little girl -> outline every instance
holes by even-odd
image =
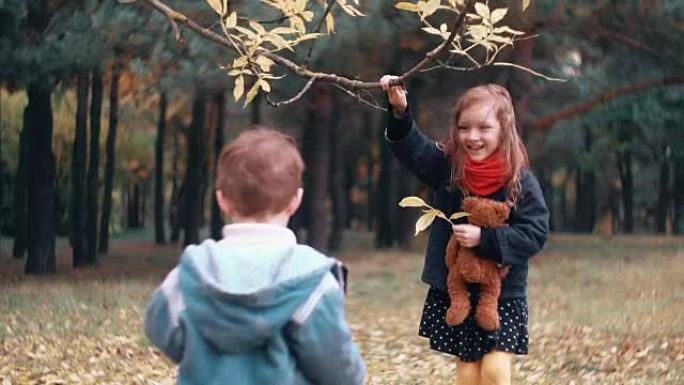
[[[512,208],[507,227],[483,228],[464,223],[451,226],[445,221],[436,220],[432,225],[421,279],[430,286],[424,306],[418,335],[430,339],[431,349],[457,356],[457,385],[510,384],[512,355],[527,355],[528,347],[526,289],[529,259],[542,249],[548,238],[548,211],[538,182],[529,169],[526,149],[516,130],[514,111],[509,93],[501,86],[490,84],[471,88],[460,97],[453,110],[453,121],[448,138],[441,142],[434,142],[421,133],[413,120],[402,85],[389,87],[389,81],[394,77],[386,75],[380,80],[391,104],[386,134],[392,152],[418,179],[434,191],[434,206],[448,215],[461,209],[462,199],[467,196],[478,196],[508,202]],[[503,282],[499,302],[500,328],[492,333],[482,330],[475,321],[473,311],[463,323],[452,327],[446,324],[445,315],[450,303],[447,291],[447,268],[445,262],[445,248],[452,233],[462,246],[474,248],[477,255],[511,267]],[[475,308],[479,293],[479,285],[469,285],[471,309]]]

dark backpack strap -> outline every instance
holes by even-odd
[[[336,260],[334,265],[331,268],[331,272],[340,285],[346,296],[347,290],[348,273],[348,269],[340,260]]]

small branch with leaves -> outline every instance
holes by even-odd
[[[422,231],[428,228],[437,217],[447,221],[452,225],[456,224],[454,221],[461,218],[469,216],[471,214],[464,212],[455,212],[448,217],[441,211],[429,205],[420,198],[415,196],[404,197],[399,203],[399,206],[405,208],[410,207],[423,208],[423,214],[417,221],[415,227],[415,234],[416,236]]]

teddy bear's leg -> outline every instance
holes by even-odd
[[[467,317],[470,311],[470,306],[469,295],[465,281],[454,266],[449,272],[448,279],[448,283],[449,295],[451,304],[447,311],[445,320],[447,324],[452,326],[454,325],[461,324]]]
[[[497,330],[500,326],[498,307],[498,300],[501,289],[501,282],[496,275],[494,278],[482,283],[480,297],[477,305],[475,314],[477,323],[481,328],[487,331],[492,331]]]

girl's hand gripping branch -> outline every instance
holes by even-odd
[[[389,101],[392,106],[395,117],[400,118],[405,112],[407,108],[407,99],[406,97],[407,93],[405,89],[402,85],[389,86],[390,80],[399,78],[396,76],[388,75],[384,75],[380,80],[383,90],[387,92],[389,99]]]

